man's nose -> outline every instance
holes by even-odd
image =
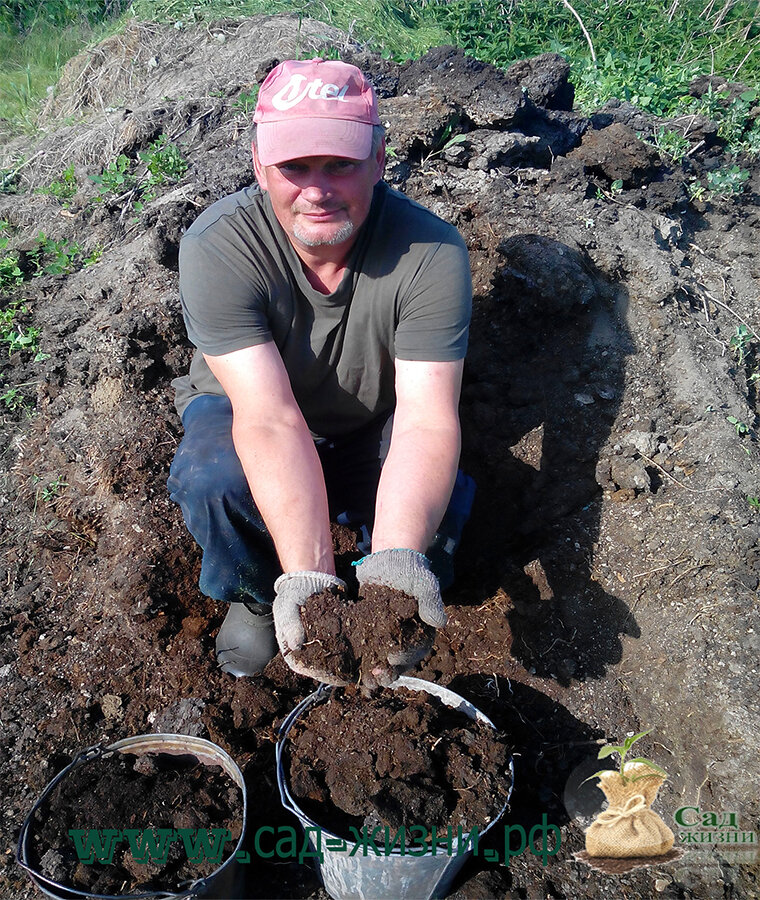
[[[320,172],[311,172],[302,187],[302,194],[310,203],[318,203],[329,197],[332,193],[332,189],[330,179],[326,173]]]

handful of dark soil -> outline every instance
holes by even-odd
[[[502,810],[511,790],[510,751],[505,738],[427,693],[402,689],[380,691],[366,699],[353,687],[333,690],[328,701],[314,706],[290,731],[290,790],[305,812],[320,825],[345,838],[350,838],[349,826],[374,828],[379,825],[388,827],[391,837],[400,827],[423,826],[429,833],[435,826],[438,830],[483,828]]]
[[[150,852],[142,862],[133,851],[126,830],[135,830],[134,843],[150,847],[148,831],[186,829],[190,844],[199,837],[197,830],[226,829],[230,834],[222,844],[222,862],[233,850],[241,833],[242,797],[240,789],[220,767],[204,765],[194,757],[165,754],[134,755],[119,752],[75,766],[36,813],[32,828],[30,862],[45,875],[63,885],[93,893],[113,895],[152,890],[176,891],[188,883],[211,874],[221,863],[202,853],[191,862],[181,835],[165,840],[168,853]],[[92,864],[82,862],[72,835],[69,829],[96,829],[102,847],[109,847],[108,830],[117,831],[111,862],[99,861],[105,855],[98,851]],[[93,848],[92,835],[79,838]],[[207,836],[213,842],[213,831]]]
[[[309,598],[300,612],[306,636],[305,644],[294,656],[302,664],[310,668],[330,673],[345,682],[372,682],[371,673],[377,665],[387,669],[389,653],[421,646],[432,647],[436,630],[419,619],[417,601],[403,592],[381,585],[365,585],[357,599],[335,589],[328,589]]]

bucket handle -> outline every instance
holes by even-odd
[[[333,690],[333,686],[322,682],[316,691],[306,697],[293,709],[283,721],[278,731],[278,741],[276,747],[276,762],[278,769],[283,765],[282,757],[284,752],[285,740],[295,721],[302,713],[312,706],[322,701]],[[282,804],[285,809],[299,818],[303,818],[303,813],[297,806],[290,793],[285,779],[278,779],[278,785]]]
[[[96,894],[63,885],[37,871],[26,859],[25,848],[29,831],[34,815],[51,793],[73,768],[85,762],[89,762],[119,751],[109,749],[109,745],[101,744],[88,747],[79,752],[70,763],[53,778],[39,797],[25,819],[20,832],[15,855],[17,864],[35,880],[59,891],[76,896],[90,898],[97,900],[121,900],[124,896]],[[201,879],[179,893],[162,891],[143,892],[127,895],[130,900],[183,900],[191,897],[204,886],[207,879]]]

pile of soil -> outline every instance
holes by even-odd
[[[345,683],[360,682],[374,686],[373,670],[379,666],[387,670],[389,654],[412,648],[432,648],[436,630],[419,619],[417,601],[405,593],[386,586],[369,584],[362,587],[357,599],[337,589],[329,589],[311,596],[304,605],[301,612],[306,638],[303,647],[294,655],[300,663],[310,668],[329,673]]]
[[[449,826],[456,835],[458,826],[467,833],[474,827],[484,829],[504,807],[511,789],[510,748],[504,737],[426,693],[404,689],[379,691],[367,699],[354,689],[334,690],[327,701],[314,706],[294,724],[289,735],[290,760],[289,785],[303,810],[322,827],[350,840],[349,826],[372,829],[379,825],[388,827],[392,836],[402,827],[424,826],[429,834],[434,826],[443,835]]]
[[[63,779],[35,814],[31,827],[30,862],[43,874],[64,886],[98,894],[119,895],[147,890],[178,890],[188,883],[211,874],[222,863],[206,859],[189,860],[183,841],[176,837],[170,843],[166,861],[136,859],[126,836],[116,843],[112,861],[85,863],[79,859],[69,829],[137,830],[139,842],[144,832],[153,829],[227,829],[229,839],[223,846],[221,861],[229,856],[240,835],[242,818],[242,795],[240,789],[220,767],[205,765],[194,758],[163,754],[136,755],[128,753],[114,753],[78,765]]]

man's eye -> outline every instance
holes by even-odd
[[[279,166],[280,171],[286,174],[296,174],[305,171],[305,166],[293,163],[286,163]]]
[[[334,172],[341,173],[346,173],[352,171],[356,168],[356,162],[349,160],[340,160],[333,163],[332,168]]]

